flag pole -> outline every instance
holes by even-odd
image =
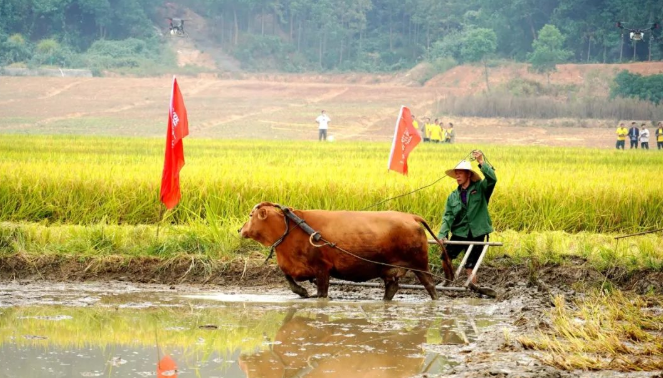
[[[159,204],[160,204],[159,214],[156,233],[156,240],[158,243],[160,230],[161,223],[162,223],[167,209],[165,203],[162,202],[161,193],[160,191],[159,196],[160,200]],[[169,126],[170,124],[173,111],[173,101],[175,94],[175,89],[176,77],[174,74],[171,89],[171,95],[169,105]],[[168,144],[167,142],[166,149],[169,148]],[[168,141],[168,134],[167,139]]]
[[[156,240],[158,243],[159,239],[160,227],[165,215],[165,205],[161,204],[160,203],[159,209],[160,207],[156,233]]]

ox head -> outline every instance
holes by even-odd
[[[241,237],[252,239],[266,246],[269,246],[276,242],[283,234],[285,230],[284,216],[282,211],[278,208],[276,204],[269,202],[263,202],[258,204],[252,209],[248,220],[239,231]]]

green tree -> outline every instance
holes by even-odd
[[[635,98],[651,102],[658,105],[663,101],[663,74],[644,76],[624,70],[616,75],[611,86],[611,97],[618,97]]]
[[[28,60],[31,54],[30,45],[21,34],[16,33],[9,37],[4,42],[0,44],[0,61],[3,64],[10,64],[20,62],[24,62]]]
[[[35,49],[36,53],[35,57],[38,63],[41,64],[47,63],[53,65],[57,56],[61,49],[60,43],[54,39],[45,39],[38,42]]]
[[[572,53],[563,48],[564,41],[564,37],[558,29],[553,25],[547,24],[539,32],[538,38],[534,40],[532,44],[533,52],[528,55],[528,59],[531,64],[531,68],[536,72],[546,74],[548,85],[550,85],[550,73],[556,70],[556,65],[565,61],[571,57]]]
[[[461,57],[464,61],[471,62],[482,62],[484,66],[484,70],[487,90],[490,91],[487,61],[489,56],[495,52],[497,45],[497,37],[494,31],[490,29],[479,28],[470,31],[464,41],[461,51]]]

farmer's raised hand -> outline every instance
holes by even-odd
[[[476,160],[478,163],[479,164],[483,165],[484,161],[483,155],[481,151],[477,150],[475,150],[474,152],[473,150],[473,155]]]

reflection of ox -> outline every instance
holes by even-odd
[[[291,310],[275,337],[275,342],[270,349],[260,351],[250,355],[240,355],[239,366],[248,378],[340,377],[344,378],[357,377],[410,377],[421,373],[424,368],[425,357],[421,346],[426,342],[426,336],[430,321],[428,317],[410,330],[392,330],[381,332],[383,325],[372,323],[365,319],[341,319],[330,321],[326,315],[319,315],[316,319],[294,316],[294,310]]]
[[[309,293],[295,281],[316,280],[318,297],[327,297],[330,277],[359,282],[381,277],[386,284],[384,300],[391,300],[397,291],[399,280],[410,267],[433,299],[437,298],[435,286],[429,272],[427,239],[422,224],[431,232],[423,218],[415,215],[397,212],[314,211],[283,210],[273,203],[264,202],[255,206],[250,215],[250,219],[240,230],[242,237],[252,239],[266,246],[276,245],[277,264],[285,274],[293,292],[307,298]],[[304,221],[327,240],[335,243],[356,257],[326,244],[319,248],[313,245],[308,234],[291,219],[284,215],[284,211],[289,211]],[[454,278],[450,261],[444,252],[443,266],[448,279]]]

